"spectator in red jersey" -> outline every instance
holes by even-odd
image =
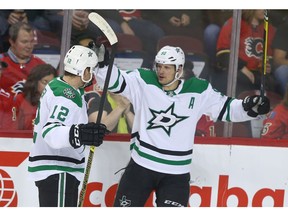
[[[18,22],[10,27],[9,32],[9,40],[10,46],[9,50],[5,53],[0,54],[0,60],[6,62],[9,66],[2,71],[2,76],[0,80],[0,86],[6,91],[13,95],[17,94],[17,93],[21,92],[24,83],[32,68],[40,64],[45,64],[45,62],[32,54],[34,47],[34,34],[33,29],[28,23]]]
[[[264,120],[263,124],[263,128],[261,133],[261,137],[263,138],[284,139],[288,139],[288,117],[287,112],[288,114],[288,84],[286,87],[286,92],[283,99],[281,103],[276,106],[268,115],[266,119]]]
[[[207,115],[202,115],[197,124],[195,135],[195,136],[208,137],[216,137],[215,126],[215,125],[212,119]]]
[[[264,26],[264,10],[243,10],[242,14],[239,47],[238,56],[239,54],[238,63],[237,83],[236,90],[236,95],[237,95],[246,90],[260,89],[262,65],[263,46]],[[233,17],[231,17],[222,27],[218,38],[217,47],[217,55],[216,53],[218,71],[212,79],[213,88],[214,87],[226,95],[229,60],[232,29]],[[267,61],[266,90],[274,91],[274,82],[272,74],[270,62]],[[272,53],[271,44],[275,34],[275,28],[269,23],[268,34],[268,40],[267,59],[272,59]]]
[[[0,87],[0,120],[1,118],[0,125],[0,130],[9,130],[10,127],[10,123],[12,123],[11,114],[12,107],[12,103],[13,97],[7,92],[3,89],[1,88],[1,84]],[[2,71],[5,68],[7,68],[7,63],[0,61],[0,77],[1,79]]]
[[[31,9],[33,10],[12,9],[14,10],[0,10],[0,35],[2,36],[3,42],[3,47],[1,52],[6,52],[9,48],[9,27],[14,24],[18,22],[23,22],[28,23],[36,29],[41,30],[47,31],[51,31],[50,23],[46,18],[44,15],[46,10],[37,10]]]
[[[45,87],[51,80],[57,76],[57,71],[52,65],[48,64],[41,64],[34,67],[31,71],[24,85],[23,92],[19,94],[18,93],[14,99],[13,116],[17,116],[16,120],[17,124],[16,129],[25,130],[32,130],[34,125],[34,121],[38,104],[42,93]]]

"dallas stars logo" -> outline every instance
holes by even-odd
[[[69,99],[74,98],[76,97],[74,90],[71,88],[66,88],[63,90],[63,94],[64,94],[66,98],[71,98]]]
[[[88,53],[88,57],[92,57],[93,53],[89,51]]]
[[[174,104],[175,106],[174,102],[167,110],[158,112],[154,110],[150,109],[151,113],[152,113],[153,117],[148,123],[151,124],[146,128],[149,129],[161,128],[168,134],[166,135],[170,136],[171,130],[171,128],[175,126],[178,123],[182,121],[187,118],[189,117],[187,116],[177,116],[174,112]]]
[[[126,199],[126,196],[122,196],[121,200],[120,198],[119,200],[121,208],[122,207],[127,207],[131,205],[131,200]]]

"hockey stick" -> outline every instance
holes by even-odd
[[[263,99],[265,92],[265,78],[266,74],[267,60],[267,53],[268,35],[268,11],[266,10],[264,10],[264,29],[263,46],[263,52],[262,63],[261,86],[260,91],[260,95]]]
[[[104,18],[103,18],[98,14],[94,12],[91,12],[88,17],[90,21],[98,27],[104,34],[108,40],[112,47],[108,69],[101,98],[96,123],[100,123],[101,121],[104,105],[106,99],[106,95],[108,90],[109,81],[111,76],[112,68],[114,61],[116,49],[118,41],[116,34]],[[95,146],[91,146],[90,149],[87,163],[85,171],[84,179],[82,184],[82,188],[80,192],[79,199],[78,207],[82,207],[83,205],[84,200],[87,188],[87,184],[89,179],[90,171],[92,166],[92,162],[95,150]]]

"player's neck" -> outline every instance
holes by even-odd
[[[79,89],[83,83],[81,85],[79,82],[79,78],[81,77],[74,76],[76,77],[72,76],[65,76],[64,74],[63,79],[63,80],[71,86],[75,88],[75,89]]]
[[[168,86],[164,86],[161,88],[165,91],[172,91],[178,88],[179,85],[181,81],[179,80],[176,81],[172,84]]]

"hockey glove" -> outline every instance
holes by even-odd
[[[247,111],[247,115],[251,117],[257,117],[258,115],[262,115],[267,114],[270,110],[270,99],[265,96],[262,98],[261,96],[255,95],[253,96],[248,96],[242,101],[242,105],[245,111]]]
[[[96,54],[98,58],[98,63],[100,68],[104,68],[103,67],[108,65],[109,63],[109,52],[104,45],[105,44],[100,44],[100,45],[95,43],[94,41],[90,41],[88,45],[88,48],[92,49]]]
[[[103,68],[103,67],[108,65],[109,63],[110,58],[109,56],[109,52],[105,46],[102,43],[98,49],[97,47],[96,53],[98,57],[98,60],[99,68]]]
[[[76,124],[71,126],[69,134],[69,140],[72,147],[77,148],[81,147],[83,145],[96,146],[96,147],[100,146],[103,142],[103,140],[104,136],[108,134],[109,132],[104,124],[99,123],[101,124],[92,123],[93,122],[86,124]]]

